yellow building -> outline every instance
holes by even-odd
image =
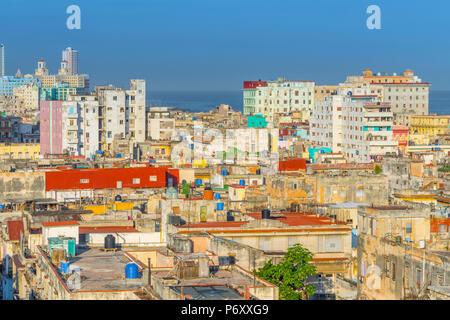
[[[352,82],[367,82],[373,84],[399,83],[411,83],[417,81],[414,77],[414,71],[410,70],[406,70],[401,74],[399,75],[395,73],[391,75],[389,74],[384,74],[379,73],[375,74],[372,70],[368,69],[363,70],[363,76],[351,76],[347,77],[347,81]]]
[[[335,94],[340,86],[327,85],[317,86],[316,84],[315,88],[315,92],[314,97],[315,102],[324,101],[324,97],[333,94]]]
[[[425,135],[431,138],[439,134],[443,134],[449,131],[450,127],[450,115],[415,115],[411,117],[411,134]]]
[[[22,143],[18,143],[14,144],[0,144],[0,159],[22,159],[35,160],[39,158],[40,150],[40,144]]]

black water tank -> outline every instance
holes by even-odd
[[[235,220],[233,215],[232,211],[228,211],[227,214],[227,219],[228,223],[229,221],[233,221]]]
[[[105,241],[104,245],[105,249],[114,249],[116,246],[115,242],[115,238],[114,236],[110,234],[105,237]]]
[[[257,175],[261,175],[261,170],[259,169],[257,169],[256,172]]]
[[[270,210],[267,209],[263,209],[261,213],[262,213],[262,219],[270,219]]]
[[[122,201],[122,199],[121,195],[116,195],[115,197],[115,201]]]

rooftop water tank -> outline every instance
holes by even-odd
[[[228,211],[227,214],[227,221],[230,222],[235,220],[233,214],[233,212],[232,211]]]
[[[221,197],[220,193],[215,193],[215,196],[214,196],[216,200],[220,199]]]
[[[68,261],[61,261],[60,268],[61,266],[61,273],[65,274],[69,274],[70,272],[70,265]]]
[[[242,179],[240,180],[239,181],[239,185],[241,186],[245,186],[245,181],[246,180]]]
[[[138,273],[138,268],[137,264],[133,263],[128,263],[125,268],[125,278],[128,279],[137,279],[138,277],[139,271]]]
[[[105,237],[104,244],[105,249],[114,249],[116,247],[115,238],[113,235],[110,234]]]
[[[224,208],[224,203],[220,202],[218,202],[217,205],[217,209],[218,211],[222,211]]]
[[[203,193],[203,199],[208,200],[212,200],[213,198],[213,192],[209,187],[209,191],[206,187]]]
[[[262,219],[270,219],[270,210],[266,209],[263,209],[262,212]]]

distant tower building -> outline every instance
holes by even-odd
[[[1,75],[2,77],[5,76],[5,49],[4,44],[0,44],[1,50]]]
[[[74,50],[70,47],[69,47],[62,51],[62,59],[63,61],[67,61],[68,65],[68,72],[70,75],[74,75],[78,74],[78,51]]]
[[[69,74],[68,65],[68,61],[63,60],[61,63],[61,66],[58,72],[59,75],[65,75]]]
[[[48,74],[48,70],[46,66],[46,62],[43,60],[39,60],[38,62],[38,66],[35,70],[35,75],[38,76],[47,76]]]
[[[21,72],[20,69],[19,67],[15,75],[15,78],[22,78],[23,77]]]

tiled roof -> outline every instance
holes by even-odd
[[[19,220],[15,221],[7,221],[7,225],[9,237],[11,241],[19,241],[20,239],[20,232],[24,233],[24,228],[23,221]]]
[[[68,226],[73,226],[78,225],[78,222],[76,221],[59,221],[55,222],[44,222],[43,221],[42,226],[49,227]]]

